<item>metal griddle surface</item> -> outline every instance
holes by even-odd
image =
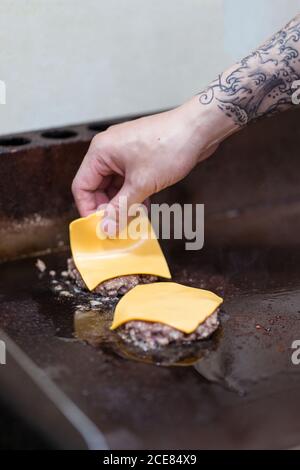
[[[161,367],[124,359],[106,349],[95,348],[74,338],[73,314],[74,309],[69,301],[59,301],[50,290],[48,276],[39,276],[35,266],[35,259],[25,259],[5,264],[0,267],[0,327],[79,407],[101,430],[111,448],[281,448],[294,447],[300,443],[300,413],[298,405],[300,390],[300,367],[291,363],[291,341],[300,338],[300,283],[299,272],[300,250],[273,249],[269,250],[246,249],[240,250],[203,250],[197,254],[190,252],[169,261],[176,281],[213,290],[225,297],[224,309],[227,319],[223,327],[218,349],[192,367]],[[67,253],[42,256],[49,269],[64,270]]]

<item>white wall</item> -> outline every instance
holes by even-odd
[[[0,79],[7,83],[7,105],[0,104],[0,134],[87,121],[136,112],[143,112],[175,105],[196,93],[228,65],[264,39],[300,10],[300,0],[0,0]]]
[[[300,13],[300,0],[223,0],[224,16],[224,46],[225,52],[234,58],[241,58],[260,44],[278,30],[297,14]]]

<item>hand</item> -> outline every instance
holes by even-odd
[[[210,156],[216,149],[224,134],[228,133],[229,126],[233,127],[233,123],[217,109],[201,105],[196,97],[184,105],[170,111],[142,118],[121,124],[112,126],[107,130],[95,136],[72,184],[72,191],[81,216],[85,216],[95,211],[102,204],[109,203],[107,213],[102,225],[103,230],[109,234],[115,232],[118,223],[116,219],[111,219],[113,211],[109,211],[110,204],[118,210],[121,195],[126,198],[128,207],[134,203],[141,203],[153,194],[177,182],[186,176],[197,163]]]

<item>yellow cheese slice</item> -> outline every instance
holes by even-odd
[[[118,303],[115,310],[113,322],[111,329],[115,329],[128,321],[137,320],[164,323],[185,333],[191,333],[215,311],[223,301],[223,299],[210,291],[194,288],[171,282],[158,282],[152,284],[138,285],[128,292]]]
[[[93,290],[97,285],[109,279],[116,277],[125,275],[140,274],[157,275],[165,278],[172,278],[166,261],[149,220],[146,214],[140,216],[141,223],[139,225],[140,229],[137,239],[128,237],[127,234],[130,233],[130,224],[136,224],[136,218],[129,223],[128,231],[126,227],[116,238],[107,238],[101,230],[101,222],[103,218],[103,210],[83,218],[77,219],[70,224],[70,243],[74,262],[84,281],[89,290]]]

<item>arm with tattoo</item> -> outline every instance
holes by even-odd
[[[113,234],[118,225],[115,214],[124,198],[128,205],[141,202],[153,194],[175,183],[185,177],[196,164],[213,154],[220,142],[252,121],[284,110],[292,106],[293,83],[300,79],[300,16],[297,17],[252,53],[223,73],[205,90],[181,106],[170,111],[146,117],[111,127],[106,131],[95,136],[73,182],[73,193],[80,213],[84,216],[95,211],[100,204],[109,203],[103,223],[103,230]]]
[[[243,126],[256,119],[274,114],[287,109],[292,105],[293,83],[300,78],[300,15],[298,15],[280,31],[249,55],[225,72],[219,75],[217,79],[204,91],[200,95],[199,99],[201,104],[206,105],[215,100],[219,108],[239,126]]]

